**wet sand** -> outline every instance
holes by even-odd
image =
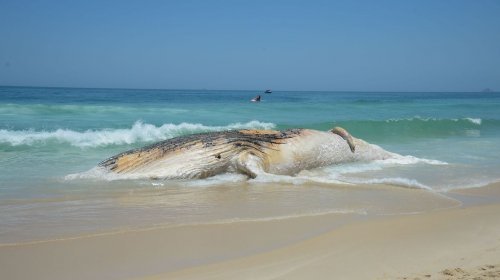
[[[347,214],[332,214],[276,220],[197,225],[139,230],[59,240],[0,246],[0,279],[242,279],[456,279],[476,279],[473,277],[491,277],[478,279],[495,279],[500,261],[500,203],[491,197],[500,197],[500,183],[483,188],[459,191],[457,195],[475,202],[451,208],[409,215],[378,216]]]

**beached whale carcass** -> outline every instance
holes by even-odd
[[[337,127],[329,131],[320,131],[308,129],[292,129],[280,131],[270,130],[236,130],[195,134],[170,139],[141,148],[123,152],[100,163],[99,166],[111,172],[130,175],[137,178],[154,178],[177,179],[204,178],[227,172],[235,172],[245,174],[252,178],[263,172],[282,175],[292,175],[304,170],[339,163],[390,158],[392,154],[377,146],[353,137],[343,128]]]

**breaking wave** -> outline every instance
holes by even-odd
[[[133,124],[131,128],[115,129],[88,130],[83,132],[67,129],[59,129],[52,131],[46,131],[24,130],[19,131],[0,129],[0,144],[5,144],[13,146],[26,145],[42,145],[50,143],[63,143],[78,147],[99,147],[111,145],[117,145],[132,144],[142,142],[146,142],[159,141],[187,134],[236,129],[274,129],[276,124],[261,122],[255,120],[245,123],[235,123],[224,126],[208,126],[201,124],[186,123],[174,124],[169,123],[158,126],[137,121]]]

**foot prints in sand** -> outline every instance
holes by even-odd
[[[473,269],[451,268],[446,269],[434,274],[424,274],[410,277],[406,277],[396,278],[399,280],[421,280],[428,279],[451,280],[481,280],[500,279],[500,264],[496,265],[486,265],[478,267]]]

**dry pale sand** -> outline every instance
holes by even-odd
[[[420,214],[399,216],[360,217],[353,215],[328,215],[269,221],[202,225],[132,231],[120,233],[37,243],[0,246],[0,279],[256,279],[493,279],[498,278],[498,269],[500,262],[500,203],[488,203]],[[486,196],[500,195],[500,183],[487,188]],[[464,193],[459,195],[482,195],[479,189],[470,194]]]

